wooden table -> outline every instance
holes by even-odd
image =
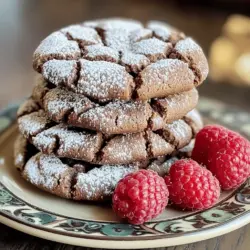
[[[151,19],[165,20],[183,30],[199,41],[207,54],[211,43],[220,33],[221,27],[227,17],[227,13],[218,10],[193,7],[185,8],[181,5],[175,5],[166,0],[136,0],[122,1],[114,0],[110,1],[94,0],[85,1],[75,0],[45,0],[41,1],[27,0],[0,0],[0,72],[1,76],[0,109],[11,103],[19,101],[30,94],[32,85],[33,78],[35,75],[31,65],[31,60],[32,54],[41,39],[48,35],[51,31],[68,24],[79,22],[86,19],[99,18],[111,16],[122,16],[134,18],[144,21]],[[33,237],[19,232],[0,224],[0,249],[81,249],[76,247],[51,242]],[[169,248],[167,249],[184,250],[218,249],[221,250],[249,250],[250,240],[248,236],[250,232],[250,225],[224,236],[198,243]],[[222,101],[240,106],[250,111],[250,88],[242,88],[219,84],[213,84],[209,82],[200,88],[201,95],[209,96]]]

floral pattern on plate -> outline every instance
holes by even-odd
[[[150,237],[160,236],[169,237],[177,233],[186,233],[208,228],[227,222],[250,211],[250,184],[248,181],[244,186],[238,189],[232,197],[218,204],[214,207],[205,211],[199,212],[193,215],[175,219],[156,222],[151,222],[138,226],[128,224],[100,222],[84,220],[79,220],[68,218],[44,211],[30,205],[18,198],[7,189],[4,185],[0,184],[0,213],[1,213],[25,224],[29,224],[39,228],[47,229],[59,232],[63,232],[69,234],[79,234],[84,237],[86,235],[95,237],[98,236],[123,237]]]

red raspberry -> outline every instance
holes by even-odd
[[[155,217],[161,213],[167,205],[169,192],[163,178],[159,176],[154,172],[150,170],[139,170],[139,171],[126,175],[123,179],[119,181],[114,192],[113,197],[113,209],[119,217],[127,219],[129,223],[134,224],[141,224]]]
[[[214,177],[210,171],[205,168],[201,167],[198,163],[190,159],[184,159],[177,161],[171,166],[170,170],[169,175],[165,177],[165,181],[169,190],[169,197],[172,202],[180,207],[187,209],[197,209],[199,210],[208,208],[214,205],[218,199],[220,195],[220,190],[219,181]]]
[[[196,136],[195,142],[195,146],[192,152],[192,158],[196,161],[201,164],[207,165],[208,159],[208,152],[211,147],[214,147],[216,142],[220,139],[227,138],[227,134],[228,134],[227,130],[223,127],[218,125],[207,125],[201,130],[199,132]]]
[[[197,134],[196,141],[192,155],[192,158],[198,162],[206,165],[209,170],[217,177],[221,185],[222,189],[227,190],[235,188],[241,184],[246,181],[250,174],[250,143],[244,138],[239,134],[221,126],[211,125],[205,127]]]

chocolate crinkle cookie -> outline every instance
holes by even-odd
[[[100,102],[116,99],[128,101],[132,99],[141,100],[147,100],[153,98],[160,98],[190,90],[199,85],[204,81],[208,73],[208,64],[205,56],[199,45],[191,38],[186,36],[181,32],[165,23],[155,21],[151,21],[144,25],[138,21],[123,19],[103,19],[69,26],[56,31],[43,40],[35,51],[33,57],[33,65],[35,70],[42,74],[45,79],[56,86],[64,86],[74,92],[83,94],[93,100]]]
[[[78,161],[66,158],[58,158],[55,156],[39,153],[35,150],[29,151],[34,146],[20,134],[19,134],[15,142],[14,157],[15,165],[20,172],[22,177],[32,184],[43,190],[58,196],[69,199],[80,200],[102,201],[110,199],[115,187],[119,180],[129,173],[134,172],[141,168],[150,169],[162,176],[166,174],[173,163],[181,157],[177,154],[169,157],[161,157],[152,161],[138,162],[127,165],[104,165],[100,166],[87,163],[83,161]]]
[[[149,102],[114,100],[101,105],[91,100],[87,97],[81,94],[74,93],[63,87],[56,87],[47,82],[43,78],[38,77],[34,86],[32,96],[35,101],[44,109],[50,119],[58,123],[62,122],[72,126],[98,131],[107,134],[119,134],[140,132],[151,128],[154,131],[163,128],[165,123],[169,123],[182,118],[190,111],[195,108],[198,102],[198,93],[195,88],[185,92],[158,99],[153,99]],[[30,103],[27,108],[37,104]]]

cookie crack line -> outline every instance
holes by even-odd
[[[61,34],[65,35],[66,38],[70,41],[75,41],[78,45],[80,53],[79,58],[83,58],[83,52],[84,46],[81,46],[81,44],[79,40],[78,39],[74,39],[68,32],[64,33],[62,31],[58,31],[62,33]]]
[[[152,151],[151,153],[150,140],[147,133],[145,132],[143,136],[145,141],[145,147],[147,154],[147,158],[154,158],[152,157],[153,155]]]
[[[76,62],[76,77],[74,82],[73,83],[77,88],[77,83],[78,83],[80,78],[81,64],[79,60],[77,61]]]
[[[98,164],[117,164],[122,163],[126,164],[135,161],[142,161],[148,159],[148,157],[153,158],[164,155],[169,155],[175,150],[185,146],[190,142],[198,129],[193,130],[192,127],[197,126],[202,126],[197,121],[198,113],[189,116],[190,126],[183,119],[176,121],[170,124],[166,124],[160,131],[170,136],[159,138],[156,132],[149,130],[145,132],[123,135],[116,135],[109,138],[103,134],[96,132],[81,130],[61,124],[56,124],[51,121],[42,109],[34,110],[29,110],[29,114],[20,112],[18,119],[19,131],[35,146],[41,151],[46,154],[51,154],[60,157],[64,157],[82,160]]]
[[[80,25],[72,25],[62,29],[59,32],[61,36],[54,33],[43,41],[34,53],[34,65],[35,69],[42,73],[44,77],[55,85],[62,84],[70,88],[76,92],[88,92],[89,98],[93,93],[93,83],[90,79],[95,79],[95,88],[101,89],[101,85],[110,81],[107,88],[104,93],[100,91],[92,96],[95,99],[122,99],[127,100],[135,97],[141,100],[146,100],[152,97],[161,97],[158,95],[167,95],[187,90],[197,86],[203,82],[207,76],[208,72],[208,65],[204,53],[194,40],[188,37],[167,24],[156,22],[150,22],[146,27],[133,25],[129,28],[117,24],[113,28],[108,26],[89,26],[86,22]],[[141,86],[151,84],[151,89],[155,86],[150,83],[150,74],[142,79],[140,78],[149,67],[154,72],[160,71],[161,76],[158,75],[158,84],[163,85],[161,91],[154,93],[156,96],[148,96],[147,92],[142,95],[138,90]],[[113,75],[122,75],[121,81],[119,81],[124,83],[118,85],[116,80],[100,74],[97,78],[96,73],[91,73],[95,67],[94,65],[104,65],[108,69],[110,66],[117,74],[113,72]],[[162,68],[174,67],[174,65],[165,63],[161,66],[160,62],[165,60],[177,60],[187,64],[194,77],[179,63],[175,63],[176,69],[184,75],[180,78],[176,78],[176,73],[171,73],[171,71],[163,71]],[[169,83],[159,79],[165,79],[170,76],[169,82],[177,81],[174,85],[177,85],[176,90],[163,87]],[[80,70],[78,67],[74,69],[73,63],[83,64]],[[92,65],[92,70],[86,72],[87,65]],[[113,87],[113,97],[110,93],[107,89]],[[146,86],[142,91],[146,91],[148,87]],[[185,88],[181,87],[178,85],[185,85]],[[65,60],[71,62],[66,64]],[[92,89],[86,90],[91,86]],[[115,88],[119,89],[116,93]],[[140,37],[135,39],[136,35]],[[102,44],[105,41],[106,46]],[[166,47],[169,43],[170,47]]]
[[[151,102],[135,102],[131,101],[125,102],[119,100],[100,105],[100,104],[94,102],[84,95],[79,94],[75,94],[62,88],[58,88],[58,87],[50,89],[47,82],[39,78],[33,90],[32,96],[46,112],[50,119],[51,119],[58,123],[63,122],[73,126],[99,131],[106,134],[116,134],[131,133],[143,131],[148,128],[155,130],[160,129],[165,123],[169,123],[181,118],[195,107],[198,102],[198,93],[196,89],[170,96],[166,98],[151,100]],[[32,105],[37,105],[36,103]]]

